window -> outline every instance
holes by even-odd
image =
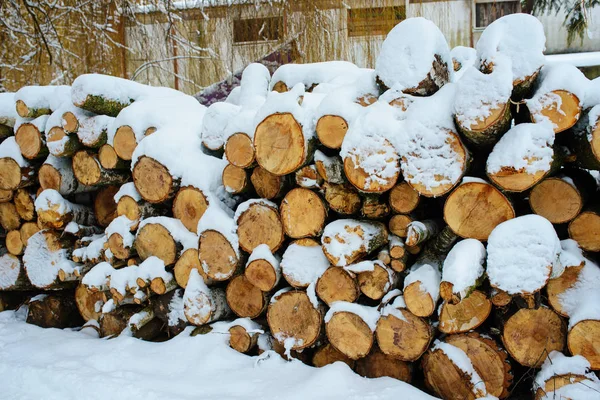
[[[520,1],[501,1],[499,2],[486,2],[476,3],[475,8],[475,28],[484,28],[499,18],[506,15],[520,12]]]
[[[267,18],[262,18],[238,20],[234,21],[234,43],[255,42],[277,40],[281,39],[283,34],[283,17],[271,17]]]
[[[404,6],[398,6],[394,7],[362,8],[348,9],[348,37],[379,35],[385,35],[397,24],[406,18],[406,10]]]

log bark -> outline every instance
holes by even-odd
[[[67,134],[62,127],[52,127],[46,134],[46,136],[48,151],[51,155],[58,157],[71,157],[82,147],[76,134]]]
[[[383,219],[389,215],[390,209],[386,201],[380,196],[376,194],[363,194],[363,200],[361,210],[361,215],[363,218],[370,219],[379,220]]]
[[[323,252],[332,264],[338,266],[343,266],[351,264],[376,250],[387,243],[388,239],[388,232],[385,226],[381,223],[368,221],[348,220],[338,220],[326,226],[322,238]],[[341,251],[337,248],[341,245],[348,245]]]
[[[568,137],[570,148],[576,153],[576,165],[582,168],[596,170],[600,170],[600,120],[596,121],[593,126],[590,120],[587,112],[583,112],[583,114],[573,128],[572,133]]]
[[[326,182],[334,184],[343,184],[347,181],[344,175],[344,166],[342,160],[338,156],[329,157],[317,149],[314,156],[315,162],[315,166],[320,177]]]
[[[283,196],[288,188],[289,184],[289,180],[287,176],[279,176],[271,173],[259,166],[256,166],[253,171],[250,178],[252,184],[258,196],[268,200],[272,200]]]
[[[238,316],[242,318],[256,318],[262,314],[265,311],[268,304],[267,293],[262,291],[251,283],[244,275],[238,275],[229,282],[226,291],[226,296],[227,302],[231,310]]]
[[[234,166],[233,164],[229,164],[223,169],[222,178],[223,185],[227,192],[236,195],[246,192],[250,186],[250,180],[248,174],[246,170],[240,167]]]
[[[327,216],[327,210],[323,201],[318,195],[309,189],[295,188],[288,192],[281,202],[280,210],[281,222],[285,233],[288,237],[296,239],[308,237],[319,237],[323,230]]]
[[[325,199],[331,210],[339,214],[346,215],[350,215],[357,214],[361,208],[362,202],[361,198],[355,188],[349,184],[340,185],[325,183],[322,185]]]
[[[172,198],[179,188],[179,180],[173,177],[165,166],[159,162],[147,156],[143,156],[139,158],[132,171],[133,179],[137,190],[144,199],[151,203],[162,203]]]
[[[271,173],[279,176],[289,174],[297,170],[310,160],[311,156],[311,145],[306,139],[302,127],[299,122],[295,119],[291,113],[283,113],[268,116],[257,126],[254,138],[254,143],[256,159],[259,165],[266,170]]]
[[[239,238],[240,247],[246,252],[251,253],[259,244],[267,244],[272,252],[277,251],[282,245],[284,238],[284,231],[280,217],[276,207],[263,202],[254,202],[249,205],[248,208],[237,217],[237,234]]]
[[[225,156],[229,163],[237,167],[246,169],[252,167],[255,163],[255,151],[252,138],[247,134],[239,132],[232,135],[228,138],[225,144]]]
[[[501,223],[516,216],[515,211],[510,201],[498,190],[493,186],[487,183],[481,182],[469,182],[459,185],[448,197],[444,206],[444,219],[453,232],[464,238],[472,238],[480,240],[486,240],[493,229]]]
[[[327,269],[319,278],[316,285],[316,293],[321,300],[329,306],[333,303],[337,301],[355,302],[358,298],[360,294],[360,290],[356,278],[354,274],[345,270],[344,268],[332,266]]]
[[[419,245],[437,235],[440,231],[443,225],[441,221],[437,220],[425,220],[421,221],[414,221],[409,224],[407,228],[406,245],[412,247]]]
[[[475,124],[466,125],[460,122],[459,116],[455,114],[455,120],[457,128],[467,142],[479,147],[486,148],[492,147],[511,127],[512,116],[510,110],[510,102],[506,102],[490,110],[490,115],[484,118],[479,118]]]
[[[513,358],[519,363],[524,366],[537,368],[541,365],[551,351],[563,351],[566,335],[566,328],[564,323],[558,315],[548,308],[542,307],[537,309],[520,309],[505,322],[502,334],[502,340],[506,349]]]
[[[402,93],[418,96],[430,96],[439,90],[445,83],[449,82],[449,68],[453,67],[446,64],[440,55],[435,54],[432,60],[432,68],[425,77],[421,80],[417,86],[409,88],[403,88]],[[388,78],[377,76],[377,83],[380,87],[380,91],[385,92],[393,85],[393,81]]]
[[[315,308],[306,293],[301,291],[289,291],[277,295],[272,299],[268,307],[267,315],[267,319],[270,330],[277,342],[285,345],[286,349],[293,350],[300,350],[310,347],[316,342],[320,335],[323,318],[323,313],[320,307]]]
[[[103,168],[98,160],[98,156],[90,152],[84,150],[80,150],[73,156],[72,163],[73,171],[76,178],[81,184],[89,186],[120,185],[124,183],[128,180],[129,176],[127,172],[115,170],[108,170]]]
[[[75,301],[72,294],[50,295],[41,295],[37,296],[29,302],[29,308],[27,318],[27,323],[33,324],[45,328],[55,328],[62,329],[72,327],[80,326],[82,323]]]

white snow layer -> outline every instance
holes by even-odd
[[[536,18],[528,14],[511,14],[498,19],[486,27],[476,45],[476,49],[480,62],[497,65],[504,62],[509,62],[512,69],[513,81],[523,79],[530,76],[543,66],[545,61],[544,53],[546,40],[542,23]]]
[[[272,77],[269,89],[272,90],[275,84],[282,81],[290,89],[300,83],[301,83],[307,91],[313,84],[325,83],[341,76],[353,77],[358,72],[359,68],[350,62],[340,61],[325,62],[304,64],[287,64],[283,65],[276,70]]]
[[[475,239],[466,239],[455,244],[448,254],[444,261],[442,275],[442,281],[448,282],[453,284],[453,291],[460,294],[464,299],[468,291],[483,274],[486,255],[486,250],[483,244],[479,241]]]
[[[486,167],[489,174],[494,174],[500,171],[504,168],[511,168],[517,171],[522,171],[530,174],[534,174],[539,171],[549,171],[553,160],[554,152],[552,147],[554,143],[555,135],[551,124],[547,123],[524,123],[515,126],[508,131],[496,144],[488,158]]]
[[[114,200],[117,204],[121,198],[125,196],[127,196],[138,202],[143,199],[139,193],[138,193],[133,182],[129,182],[122,185],[119,190],[114,196]]]
[[[453,62],[455,61],[460,64],[460,68],[455,71],[453,78],[453,82],[459,81],[467,70],[469,70],[469,67],[474,65],[477,59],[477,53],[475,49],[471,47],[459,46],[455,46],[450,52]]]
[[[72,272],[77,265],[68,258],[68,251],[65,249],[52,250],[48,248],[45,236],[46,230],[43,230],[36,233],[29,238],[27,244],[23,257],[23,261],[26,266],[26,271],[30,281],[34,286],[43,288],[52,284],[57,280],[59,271]]]
[[[579,273],[576,282],[559,296],[559,300],[562,308],[569,317],[569,329],[576,325],[577,323],[587,319],[596,320],[600,320],[600,295],[597,288],[600,284],[600,268],[592,262],[587,259],[585,265]]]
[[[281,265],[282,273],[296,284],[302,286],[306,286],[317,281],[317,280],[325,271],[330,265],[328,260],[324,254],[321,246],[304,246],[293,243],[287,247],[282,257]]]
[[[555,376],[571,374],[586,376],[590,378],[596,375],[590,374],[590,363],[586,358],[580,355],[576,355],[571,357],[567,356],[560,352],[556,351],[552,351],[548,355],[535,378],[535,385],[542,388],[545,386],[545,382]]]
[[[13,126],[15,121],[18,116],[16,112],[16,106],[15,102],[14,93],[0,93],[0,119],[5,124],[9,126]]]
[[[0,257],[0,290],[8,289],[17,282],[21,269],[21,261],[17,257],[10,254],[5,254]]]
[[[14,136],[10,136],[3,141],[0,145],[0,158],[10,158],[14,160],[21,168],[28,166],[29,164],[27,160],[25,160],[21,153],[19,145],[17,144]]]
[[[62,103],[64,99],[68,99],[68,95],[71,88],[68,86],[25,86],[18,90],[14,95],[14,100],[15,102],[19,100],[23,101],[29,109],[38,109],[45,108],[50,109],[53,111]]]
[[[337,363],[317,369],[295,361],[286,362],[273,352],[253,357],[240,354],[228,346],[228,335],[213,333],[191,337],[192,327],[174,338],[162,343],[153,343],[122,336],[106,341],[72,330],[44,329],[25,323],[17,312],[7,311],[0,314],[0,346],[3,350],[0,365],[3,379],[2,396],[8,399],[63,399],[80,398],[82,393],[90,400],[103,399],[128,400],[134,398],[161,399],[187,399],[221,400],[225,398],[279,400],[284,392],[286,398],[292,400],[308,399],[357,400],[368,398],[372,400],[394,400],[401,398],[416,400],[434,398],[403,382],[392,378],[365,379],[355,374],[344,363]],[[69,382],[59,386],[55,382]],[[126,369],[114,368],[127,365]]]
[[[422,265],[413,266],[411,270],[404,280],[404,290],[411,284],[416,282],[420,282],[420,289],[430,295],[435,305],[439,299],[439,288],[441,280],[441,274],[437,267],[427,264],[420,264]]]
[[[488,240],[487,253],[487,272],[491,285],[512,294],[521,294],[534,293],[544,286],[551,275],[556,263],[558,267],[561,250],[561,244],[552,224],[541,216],[530,214],[506,221],[498,225],[491,233]]]
[[[442,62],[446,63],[451,74],[453,70],[449,47],[443,34],[433,22],[421,17],[416,18],[409,18],[396,25],[388,34],[382,45],[381,51],[376,61],[376,73],[383,83],[389,88],[407,89],[417,87],[421,81],[425,79],[431,70],[436,55],[440,57]]]

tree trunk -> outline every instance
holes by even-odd
[[[139,223],[145,219],[162,215],[166,212],[160,206],[148,203],[143,200],[137,200],[128,195],[123,195],[118,200],[116,209],[117,217],[122,216],[127,217],[130,221],[134,221],[134,223],[131,227],[131,229],[136,229]],[[182,221],[185,226],[186,222],[182,220],[175,211],[175,203],[173,213],[175,217]]]
[[[386,201],[380,196],[376,194],[363,194],[363,200],[361,210],[361,215],[363,218],[380,220],[388,216],[390,212],[390,209]]]
[[[410,215],[398,214],[391,217],[388,223],[389,232],[399,237],[405,239],[407,236],[409,223],[413,222],[413,218]]]
[[[258,332],[250,332],[244,327],[240,325],[235,325],[229,328],[229,343],[230,347],[239,352],[244,354],[252,352],[257,345],[259,334]]]
[[[8,232],[7,231],[5,244],[7,252],[15,256],[23,255],[22,254],[25,246],[22,241],[20,231],[18,230],[12,230]]]
[[[5,254],[0,257],[0,275],[3,278],[0,282],[0,290],[5,291],[29,290],[34,289],[28,279],[20,258],[12,254]]]
[[[397,285],[397,277],[394,271],[393,271],[378,261],[370,262],[374,268],[369,271],[359,272],[357,275],[357,280],[359,288],[362,294],[373,300],[380,300],[392,289]]]
[[[327,156],[319,150],[317,150],[314,157],[315,161],[315,166],[320,177],[325,181],[332,184],[342,184],[346,183],[346,179],[344,175],[344,166],[342,160],[338,156],[329,157]]]
[[[414,221],[409,224],[407,228],[406,245],[412,247],[419,245],[437,235],[440,231],[443,225],[441,221],[437,220],[426,220],[422,221]]]
[[[268,292],[274,289],[279,284],[281,276],[281,270],[280,261],[275,257],[271,255],[271,257],[261,257],[263,256],[252,254],[249,261],[246,266],[244,274],[247,280],[252,284],[264,292]]]
[[[40,289],[57,289],[74,286],[72,282],[59,282],[59,275],[60,271],[71,272],[77,265],[70,260],[73,243],[66,238],[60,236],[58,232],[47,230],[37,232],[28,241],[23,258],[23,264],[30,282],[36,287]]]
[[[20,99],[16,101],[16,110],[18,115],[23,118],[36,118],[45,115],[51,114],[50,106],[46,103],[46,107],[30,107],[22,100]]]
[[[208,288],[202,283],[202,279],[196,271],[192,270],[190,274],[184,297],[184,314],[190,324],[198,326],[207,324],[229,316],[232,313],[227,304],[225,290],[221,288]]]
[[[116,131],[113,141],[113,146],[116,153],[119,158],[126,161],[131,161],[133,153],[137,146],[137,141],[135,133],[131,127],[127,125],[124,125],[119,127]]]
[[[182,288],[186,288],[189,277],[189,275],[193,269],[197,270],[199,274],[207,285],[212,286],[217,282],[208,277],[208,276],[202,267],[200,262],[198,249],[192,248],[185,250],[181,255],[174,266],[173,271],[177,284]]]

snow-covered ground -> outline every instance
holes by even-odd
[[[344,364],[340,362],[318,369],[307,366],[298,361],[286,362],[275,354],[265,357],[248,357],[227,347],[227,334],[212,332],[205,335],[189,336],[191,328],[169,341],[162,343],[151,343],[124,336],[109,340],[93,337],[89,328],[82,331],[44,329],[25,323],[23,312],[7,311],[0,313],[0,399],[48,399],[113,399],[162,399],[365,399],[372,400],[395,399],[434,399],[412,386],[391,378],[366,379],[355,374]]]

